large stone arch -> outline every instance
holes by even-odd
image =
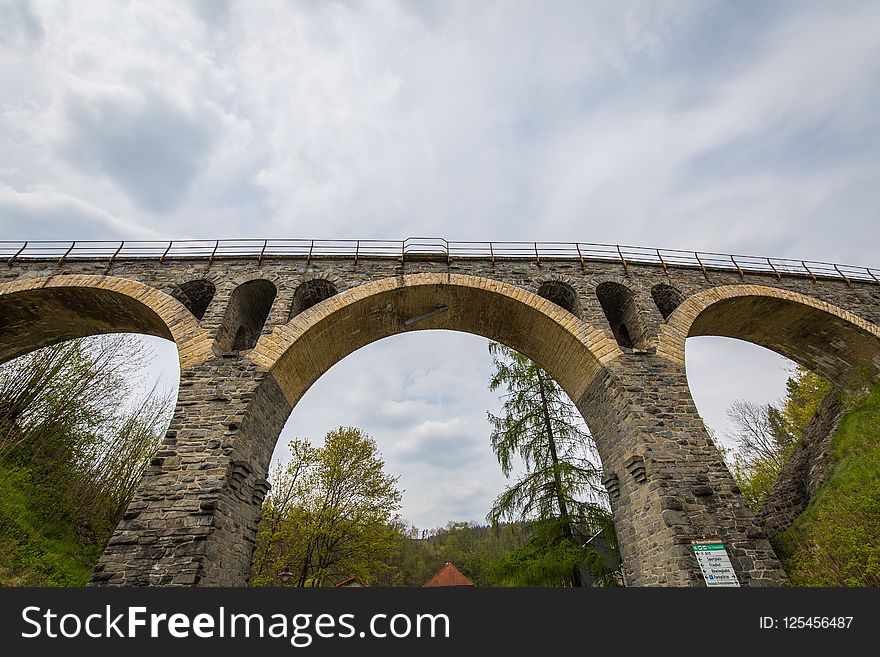
[[[177,345],[181,369],[199,364],[212,356],[211,340],[188,309],[172,296],[140,282],[114,276],[72,275],[26,278],[0,284],[0,363],[40,348],[71,339],[106,333],[129,332],[149,334],[172,340]]]
[[[772,350],[806,367],[839,386],[850,385],[880,372],[880,327],[838,306],[791,291],[758,285],[728,285],[709,289],[688,297],[670,315],[660,331],[657,354],[683,367],[685,360],[685,341],[688,337],[709,335],[735,338],[751,342]]]
[[[551,302],[527,290],[495,280],[470,275],[423,273],[383,279],[346,290],[309,308],[261,338],[249,358],[271,372],[291,404],[295,404],[311,385],[334,364],[357,349],[377,340],[411,330],[444,329],[472,333],[502,342],[528,356],[547,370],[575,401],[581,398],[592,380],[606,363],[622,354],[618,346],[602,332]]]

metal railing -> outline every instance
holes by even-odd
[[[269,258],[352,258],[356,263],[359,259],[395,258],[403,262],[410,260],[432,260],[483,259],[492,261],[510,259],[529,260],[537,262],[566,260],[578,262],[583,269],[588,262],[617,262],[625,269],[634,264],[656,265],[664,268],[697,268],[706,274],[710,271],[734,271],[743,276],[749,273],[770,273],[777,277],[788,276],[844,280],[849,284],[855,280],[880,284],[880,269],[823,262],[619,245],[572,242],[534,242],[512,241],[501,242],[451,241],[440,238],[414,238],[402,240],[344,240],[264,239],[135,241],[0,241],[0,258],[10,266],[17,260],[53,260],[60,264],[69,259],[106,260],[109,267],[117,260],[146,258],[159,260],[201,258],[209,259],[252,257],[260,261]]]

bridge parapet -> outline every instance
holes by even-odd
[[[17,259],[54,260],[61,263],[69,259],[106,260],[109,268],[117,260],[144,258],[157,260],[204,258],[209,259],[255,257],[259,265],[266,258],[316,259],[321,258],[367,259],[382,258],[405,260],[451,261],[455,259],[523,260],[539,264],[543,261],[573,260],[585,267],[587,262],[612,262],[620,264],[625,272],[630,264],[656,265],[665,270],[669,268],[697,269],[705,273],[712,271],[735,271],[742,277],[748,273],[770,273],[779,278],[786,276],[843,280],[848,284],[854,281],[872,282],[880,285],[880,269],[824,262],[625,245],[573,242],[485,241],[452,241],[441,238],[412,237],[401,240],[254,239],[137,241],[0,241],[0,258],[10,265]]]

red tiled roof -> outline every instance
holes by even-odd
[[[465,576],[451,563],[445,563],[447,564],[422,586],[426,587],[451,586],[475,586],[474,583]]]
[[[367,586],[362,582],[355,576],[353,576],[336,584],[335,587],[350,587],[354,586],[361,587]]]

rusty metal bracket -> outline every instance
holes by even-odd
[[[160,258],[159,261],[161,265],[172,247],[173,243],[173,241],[169,241],[168,245],[163,254]]]
[[[866,270],[873,280],[878,283],[879,286],[880,284],[880,280],[875,276],[874,275],[870,268],[866,268]]]
[[[539,256],[537,242],[535,242],[534,245],[534,250],[536,258],[536,263],[540,268],[541,264],[540,258]]]
[[[258,265],[261,265],[265,252],[267,247],[268,239],[264,239],[262,247],[260,253],[258,257]]]
[[[112,266],[114,261],[124,246],[125,242],[123,240],[119,246],[114,253],[109,259],[107,267],[108,271]]]
[[[629,273],[628,272],[628,264],[622,253],[619,245],[615,245],[619,256],[624,268],[625,272]]]
[[[659,260],[664,271],[668,273],[668,269],[667,265],[661,255],[659,248],[655,250],[657,251],[656,252]]]
[[[26,249],[29,242],[25,241],[22,247],[11,257],[7,261],[7,266],[11,267],[14,260]]]
[[[212,263],[219,246],[219,240],[216,240],[212,251],[208,259],[209,265]]]
[[[61,257],[58,261],[58,265],[64,264],[63,263],[66,258],[71,252],[75,246],[77,241],[73,241],[70,246],[65,253]]]
[[[735,260],[733,255],[730,255],[730,259],[731,261],[734,265],[737,271],[741,278],[741,280],[744,280],[744,273],[743,271]]]
[[[309,252],[307,256],[307,268],[310,264],[310,262],[312,258],[314,246],[314,240],[312,240],[311,239]]]
[[[581,267],[582,271],[585,271],[585,263],[584,258],[581,251],[578,243],[575,243],[576,248],[580,262]]]
[[[807,272],[809,277],[811,278],[814,283],[818,280],[816,276],[809,268],[806,264],[805,261],[801,261],[801,263],[804,268]]]
[[[698,252],[694,252],[695,257],[704,275],[704,279],[705,277],[708,282],[708,272],[704,264],[700,258]]]
[[[766,259],[768,263],[768,264],[777,278],[777,280],[781,280],[782,276],[780,272],[776,269],[769,257]]]
[[[356,240],[356,247],[354,259],[354,265],[357,265],[359,254],[359,248],[360,240]]]
[[[836,264],[833,265],[838,274],[843,278],[848,286],[851,286],[852,284],[851,280],[845,275],[842,273]]]
[[[492,242],[490,240],[489,245],[490,257],[491,259],[493,269],[495,266],[495,259]]]

